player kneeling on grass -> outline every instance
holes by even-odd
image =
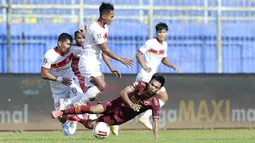
[[[154,137],[158,137],[158,125],[160,105],[158,96],[155,94],[165,85],[165,78],[161,75],[156,72],[148,83],[141,81],[136,82],[128,86],[121,91],[120,97],[109,100],[104,101],[94,106],[79,105],[72,108],[69,108],[65,110],[56,111],[52,111],[52,117],[57,118],[60,116],[70,114],[81,114],[86,113],[103,114],[97,119],[93,120],[81,119],[75,115],[69,115],[67,119],[76,121],[82,124],[87,128],[92,129],[97,122],[104,122],[110,125],[120,125],[130,120],[147,110],[151,109],[153,117],[153,129]]]

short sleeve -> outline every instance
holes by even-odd
[[[44,55],[43,63],[42,64],[42,68],[49,69],[51,68],[51,63],[49,54],[48,56],[47,53]]]
[[[159,118],[159,113],[160,107],[158,98],[154,98],[152,101],[152,113],[153,119]]]
[[[104,33],[102,29],[103,28],[97,28],[97,29],[93,27],[91,30],[91,35],[92,33],[93,39],[94,39],[96,44],[102,44],[106,42],[104,37]]]
[[[149,49],[150,51],[150,43],[151,42],[147,41],[146,42],[139,50],[142,54],[146,53]]]

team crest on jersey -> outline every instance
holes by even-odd
[[[100,39],[101,39],[102,35],[101,37],[101,34],[97,34],[97,38]]]
[[[43,64],[46,65],[47,65],[48,61],[45,57],[44,60]]]
[[[146,48],[147,46],[148,45],[144,44],[143,47]]]

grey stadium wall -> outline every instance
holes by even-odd
[[[169,95],[169,100],[165,106],[164,105],[160,112],[160,128],[165,129],[218,128],[255,128],[255,108],[254,104],[255,98],[255,75],[240,74],[236,75],[198,74],[184,74],[182,75],[165,75],[166,81],[166,88]],[[61,127],[57,120],[52,120],[50,114],[53,109],[54,111],[53,101],[50,89],[49,82],[40,78],[40,76],[36,74],[0,74],[0,86],[1,90],[0,111],[0,131],[17,130],[59,130]],[[98,101],[109,99],[119,96],[121,89],[135,81],[135,75],[125,75],[120,79],[119,79],[112,75],[105,75],[107,84],[105,91],[99,97]],[[121,129],[146,129],[138,123],[138,118],[136,118],[123,125],[122,124]],[[79,126],[79,129],[84,129],[84,126]]]

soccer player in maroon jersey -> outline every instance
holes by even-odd
[[[73,71],[75,75],[79,81],[80,86],[84,93],[86,91],[85,80],[84,75],[83,77],[79,70],[78,65],[80,58],[80,54],[81,56],[80,52],[79,54],[74,55],[71,66]],[[83,29],[75,31],[74,36],[75,42],[75,46],[81,47],[82,48],[84,44],[85,36],[85,32],[87,32]]]
[[[158,125],[160,105],[159,104],[159,99],[156,93],[160,90],[160,88],[164,86],[165,80],[163,76],[157,73],[156,72],[148,83],[141,81],[136,82],[128,86],[121,91],[120,97],[109,100],[104,101],[94,106],[79,105],[72,108],[69,108],[65,110],[56,111],[52,111],[52,117],[57,118],[60,116],[70,114],[79,114],[88,113],[103,114],[97,119],[93,120],[81,119],[75,115],[69,115],[68,118],[70,120],[74,120],[82,124],[87,128],[92,129],[97,122],[104,122],[110,125],[120,125],[130,120],[147,110],[151,109],[153,116],[153,129],[154,137],[158,137]]]

